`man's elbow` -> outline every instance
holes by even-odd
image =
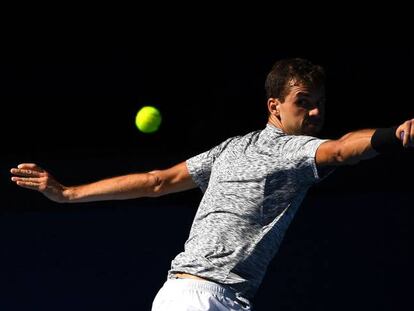
[[[160,171],[152,171],[147,173],[148,179],[148,184],[146,196],[151,197],[158,197],[163,195],[164,193],[163,187],[164,183],[162,180],[162,175],[161,177]]]
[[[349,152],[348,148],[345,148],[343,145],[339,144],[335,154],[335,160],[337,164],[338,165],[342,166],[343,165],[355,165],[359,163],[362,159],[359,155],[354,153],[355,152]]]
[[[366,137],[362,137],[359,139],[348,140],[346,135],[345,137],[338,140],[334,140],[321,144],[317,151],[317,163],[321,165],[335,166],[350,165],[354,165],[359,163],[360,161],[374,157],[377,153],[373,150],[370,144],[366,142]]]
[[[361,159],[344,154],[339,154],[337,157],[337,161],[338,165],[354,165],[358,164],[361,160]]]
[[[342,143],[338,141],[338,142],[335,143],[330,145],[329,151],[327,153],[326,160],[324,161],[327,165],[332,166],[354,165],[358,163],[360,160],[358,157],[352,156],[352,153],[349,153]]]

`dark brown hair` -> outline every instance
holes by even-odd
[[[307,87],[322,87],[325,83],[325,71],[320,65],[316,65],[308,60],[300,58],[290,58],[277,61],[273,66],[266,79],[265,87],[267,98],[276,98],[284,102],[285,96],[289,93],[289,89],[292,84],[295,85],[301,84]]]

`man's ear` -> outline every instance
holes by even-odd
[[[279,107],[280,109],[280,101],[278,99],[274,98],[269,98],[268,101],[268,109],[270,113],[271,114],[278,118],[279,118],[280,114]]]

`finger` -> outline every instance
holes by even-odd
[[[409,142],[410,147],[414,147],[414,125],[411,125],[410,137]]]
[[[22,169],[28,169],[40,171],[44,171],[43,170],[41,167],[34,163],[22,163],[18,165],[17,168]]]
[[[12,173],[19,176],[32,177],[39,177],[43,176],[43,173],[35,170],[23,169],[19,169],[13,168],[9,171]]]
[[[397,137],[402,143],[405,135],[404,130],[398,129],[397,128],[396,135]]]
[[[40,180],[38,178],[34,178],[18,177],[15,176],[10,179],[15,182],[19,181],[24,182],[40,183]]]
[[[406,127],[404,131],[404,136],[403,143],[404,147],[407,147],[410,141],[411,131],[411,123],[409,122],[408,121]]]
[[[39,190],[39,188],[40,184],[32,182],[18,181],[17,180],[16,184],[21,187],[30,189],[35,190]]]
[[[407,132],[407,122],[404,122],[401,126],[400,131],[402,143],[405,148],[406,146],[407,135],[408,136],[409,136],[409,132]]]
[[[19,168],[35,168],[37,165],[34,163],[22,163],[17,166]]]

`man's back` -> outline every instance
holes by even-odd
[[[181,253],[173,260],[169,277],[173,277],[176,272],[190,273],[219,283],[228,285],[237,291],[240,299],[252,298],[261,282],[268,264],[278,249],[284,234],[307,190],[318,178],[314,159],[316,150],[323,140],[308,136],[289,136],[269,123],[264,130],[252,132],[242,137],[232,137],[213,149],[187,160],[187,167],[194,181],[205,192],[194,220],[190,235],[185,245],[185,251]]]

